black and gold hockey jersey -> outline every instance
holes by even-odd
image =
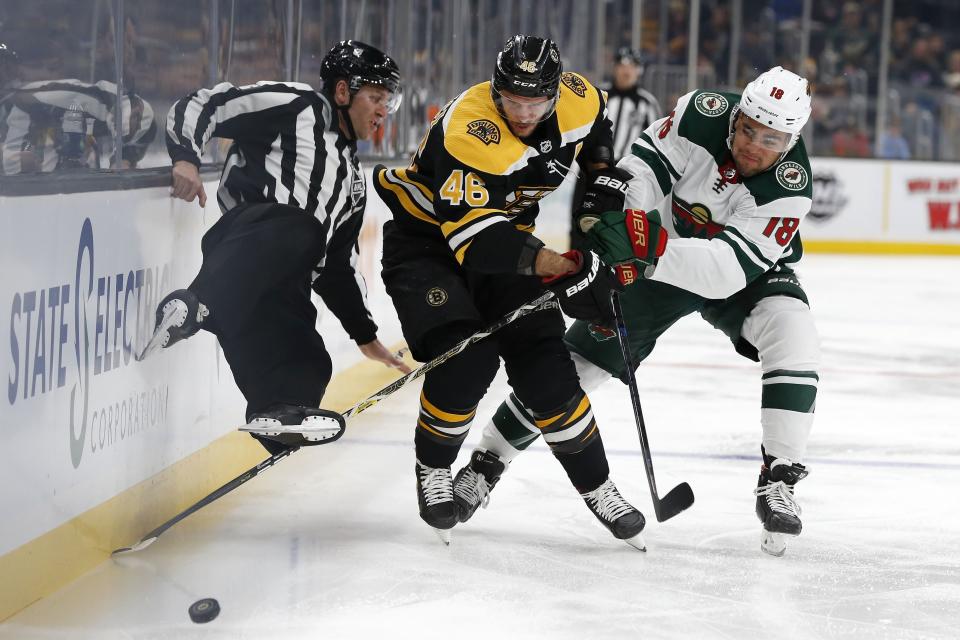
[[[408,169],[377,168],[374,172],[374,187],[392,212],[397,228],[406,234],[443,238],[462,267],[482,273],[532,273],[533,258],[542,243],[532,236],[540,200],[558,188],[576,161],[593,158],[592,149],[612,146],[611,126],[607,117],[605,95],[579,75],[564,72],[555,113],[537,127],[529,137],[521,139],[514,135],[499,113],[491,97],[489,81],[477,84],[456,97],[436,115]]]

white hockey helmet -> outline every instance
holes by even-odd
[[[777,66],[761,74],[744,88],[739,104],[731,111],[729,129],[731,142],[736,117],[739,113],[775,130],[790,134],[789,142],[783,151],[784,155],[795,146],[800,137],[800,133],[811,115],[811,92],[808,80],[779,66]]]

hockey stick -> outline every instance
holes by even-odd
[[[119,548],[112,552],[110,556],[131,552],[139,551],[151,545],[164,532],[188,516],[237,488],[287,456],[298,450],[298,446],[281,451],[264,460],[214,491],[175,516],[157,527],[148,533],[139,541],[132,546]]]
[[[552,291],[547,293],[511,312],[485,329],[470,336],[447,351],[378,391],[349,409],[338,417],[342,419],[352,415],[356,415],[369,408],[409,383],[442,364],[468,347],[521,317],[542,309],[556,308],[559,304],[552,301],[555,295]],[[147,534],[138,542],[133,545],[116,549],[111,555],[140,551],[153,543],[164,532],[188,516],[237,488],[300,447],[293,447],[273,455],[222,486]]]
[[[343,417],[354,416],[373,406],[410,382],[421,377],[431,370],[441,365],[473,344],[483,339],[519,318],[543,309],[558,307],[558,303],[552,300],[556,296],[551,290],[536,299],[516,309],[485,329],[480,331],[465,339],[447,351],[390,384],[343,412]]]
[[[617,331],[625,366],[625,370],[641,446],[641,450],[656,518],[660,522],[670,519],[691,506],[694,502],[694,495],[688,483],[684,482],[671,489],[662,499],[659,498],[655,480],[649,442],[642,413],[632,357],[629,346],[626,326],[618,292],[614,291],[611,295],[611,299]]]

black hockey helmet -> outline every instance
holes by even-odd
[[[354,40],[346,40],[340,42],[330,49],[321,62],[320,76],[324,83],[324,90],[332,94],[336,81],[342,79],[346,80],[352,97],[363,85],[372,85],[384,87],[392,94],[387,106],[390,113],[396,112],[402,99],[402,88],[398,66],[394,60],[376,47]]]
[[[509,120],[502,107],[503,91],[526,98],[548,97],[550,106],[538,121],[542,121],[550,117],[554,111],[558,97],[562,71],[562,64],[556,42],[536,36],[518,34],[509,39],[498,56],[491,83],[491,95],[502,117]]]
[[[624,46],[626,47],[620,47],[616,52],[614,59],[614,64],[631,64],[642,68],[643,64],[643,56],[640,50]]]

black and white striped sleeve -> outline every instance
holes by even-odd
[[[308,102],[304,98],[314,93],[308,85],[296,83],[264,82],[238,87],[226,82],[209,89],[201,89],[179,100],[170,110],[167,120],[167,148],[172,161],[186,160],[199,166],[204,147],[212,137],[222,137],[236,140],[257,141],[268,147],[274,142],[279,121],[308,108]]]
[[[324,265],[312,286],[314,290],[322,299],[324,303],[337,318],[352,340],[361,346],[377,339],[377,326],[368,307],[366,283],[358,269],[359,251],[359,237],[363,222],[363,208],[349,214],[333,229],[332,236],[328,244]]]

